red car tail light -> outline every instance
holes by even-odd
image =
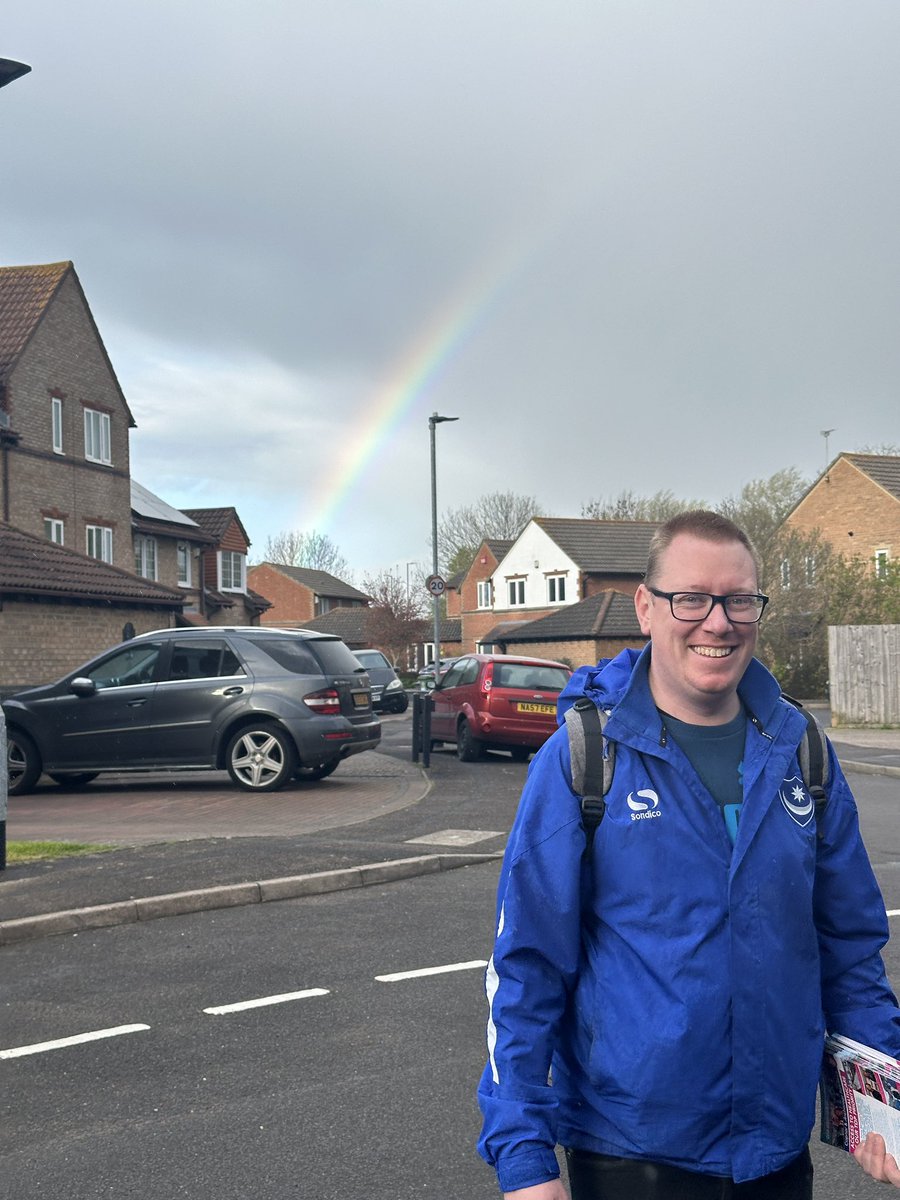
[[[481,692],[486,697],[489,693],[492,687],[493,681],[494,664],[491,662],[486,665],[482,679],[481,686]]]
[[[304,696],[304,703],[319,715],[340,715],[341,709],[339,693],[333,689],[327,689]]]

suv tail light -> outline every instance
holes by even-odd
[[[304,703],[317,713],[321,715],[340,715],[341,711],[340,697],[337,691],[333,689],[328,689],[309,694],[304,697]]]
[[[494,664],[490,661],[485,668],[481,684],[481,691],[484,696],[487,697],[492,687],[493,680]]]

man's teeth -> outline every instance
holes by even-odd
[[[717,658],[722,658],[732,654],[733,647],[719,647],[697,646],[692,646],[691,649],[696,653],[702,656]]]

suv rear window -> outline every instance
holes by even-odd
[[[495,663],[493,675],[493,686],[498,687],[560,691],[568,681],[569,674],[563,667],[557,667],[510,663]]]
[[[362,674],[360,665],[342,640],[336,639],[317,638],[308,640],[300,638],[250,638],[246,640],[263,652],[285,669],[300,675]]]

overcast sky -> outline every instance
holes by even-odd
[[[177,507],[236,505],[259,559],[267,537],[289,529],[328,534],[360,575],[430,559],[429,414],[460,417],[436,430],[440,512],[497,490],[536,495],[545,515],[579,516],[584,503],[625,490],[718,500],[786,466],[815,477],[829,454],[900,441],[900,70],[900,4],[895,0],[26,0],[4,8],[0,55],[31,63],[33,72],[0,92],[0,262],[7,265],[73,260],[136,421],[130,444],[134,478]]]

